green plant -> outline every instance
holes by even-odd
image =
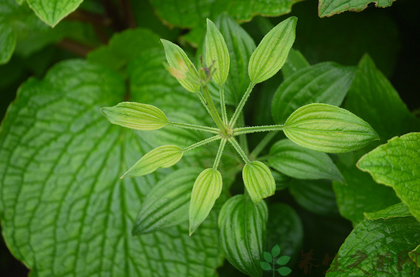
[[[337,276],[371,273],[401,275],[416,274],[420,241],[419,209],[419,120],[409,111],[387,79],[375,65],[390,74],[395,56],[392,27],[386,19],[373,15],[339,23],[346,15],[337,15],[337,21],[313,21],[307,11],[316,9],[309,2],[296,5],[296,14],[282,19],[257,17],[248,24],[255,14],[276,16],[290,12],[295,1],[259,1],[253,6],[235,1],[126,1],[55,1],[29,0],[23,1],[5,0],[0,5],[0,60],[3,77],[0,89],[12,87],[14,73],[29,71],[35,75],[19,87],[17,99],[9,108],[0,128],[0,217],[5,241],[11,252],[38,276],[80,276],[103,275],[130,276],[214,276],[232,276],[241,272],[250,276],[302,274]],[[328,16],[350,9],[363,9],[369,1],[353,1],[352,6],[336,5],[337,1],[320,1],[319,16]],[[83,61],[55,47],[52,42],[87,58]],[[353,65],[367,50],[357,67],[318,61],[331,60]],[[388,31],[384,34],[369,21],[371,17]],[[337,25],[341,31],[333,36],[327,27]],[[353,232],[343,241],[351,229],[339,215],[353,223]],[[336,246],[322,248],[330,243]]]

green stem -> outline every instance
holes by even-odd
[[[250,162],[249,158],[247,156],[238,143],[238,142],[232,137],[228,139],[229,141],[238,153],[242,158],[246,164],[249,164]]]
[[[223,138],[219,135],[217,135],[206,139],[193,144],[181,150],[184,152],[189,151],[198,147],[202,146],[211,142]]]
[[[249,154],[249,151],[247,139],[245,134],[239,136],[239,143],[240,145],[243,149],[246,154]],[[244,113],[241,113],[238,122],[239,126],[244,126],[245,124]]]
[[[227,114],[226,109],[224,93],[224,85],[221,85],[220,88],[220,101],[222,117],[223,122],[225,126],[228,124]]]
[[[245,134],[253,133],[258,132],[277,131],[283,130],[284,129],[284,125],[267,125],[265,126],[257,126],[249,127],[235,128],[233,131],[234,136]]]
[[[226,127],[223,123],[219,115],[215,106],[208,90],[207,86],[203,86],[202,88],[204,97],[207,103],[207,105],[210,111],[210,113],[214,121],[219,128],[222,133],[226,136],[228,136],[226,129]]]
[[[172,126],[181,128],[190,129],[194,130],[207,132],[215,134],[220,134],[220,131],[216,128],[215,128],[204,126],[190,124],[173,122],[169,122],[169,125]]]
[[[279,132],[275,131],[273,132],[269,132],[260,142],[254,149],[251,153],[250,156],[252,159],[256,159],[260,153],[267,145],[276,135]]]
[[[229,126],[233,127],[235,124],[250,94],[255,85],[255,84],[251,82],[248,87],[246,91],[236,109],[230,121],[228,126]]]
[[[224,148],[226,144],[226,139],[222,139],[220,144],[219,147],[216,157],[214,162],[213,169],[217,170],[219,164],[223,153]]]
[[[205,100],[201,94],[202,93],[198,92],[196,93],[201,102],[209,114],[211,115],[211,113],[207,105]]]

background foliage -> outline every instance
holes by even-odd
[[[190,168],[180,173],[170,169],[140,178],[118,181],[120,171],[151,149],[167,141],[185,146],[204,138],[202,133],[180,131],[175,142],[162,130],[152,134],[138,134],[112,126],[97,112],[100,107],[113,105],[127,99],[156,105],[174,118],[197,124],[205,120],[205,112],[162,67],[164,56],[159,37],[177,42],[193,56],[196,47],[200,50],[205,29],[205,18],[216,19],[223,11],[240,23],[256,43],[277,23],[291,15],[299,17],[295,47],[307,60],[301,59],[298,52],[292,54],[283,71],[259,87],[246,107],[246,122],[252,125],[278,123],[287,118],[286,114],[270,114],[271,103],[281,102],[279,90],[293,95],[293,85],[303,87],[321,72],[329,72],[319,89],[325,91],[325,100],[344,107],[369,122],[380,135],[382,141],[358,152],[333,156],[338,170],[316,173],[336,181],[298,179],[299,174],[287,176],[281,173],[288,166],[273,160],[269,164],[280,172],[275,175],[278,189],[286,187],[268,200],[267,250],[278,243],[282,251],[281,255],[291,256],[292,274],[299,277],[301,254],[313,250],[313,276],[320,276],[329,267],[323,263],[326,254],[333,257],[349,234],[356,239],[369,230],[382,230],[388,226],[395,233],[414,238],[409,243],[418,245],[418,222],[411,217],[397,217],[388,224],[378,215],[365,219],[363,212],[375,212],[400,201],[390,187],[380,185],[354,165],[363,154],[393,137],[420,129],[410,112],[420,107],[418,68],[420,57],[417,43],[420,39],[419,2],[414,0],[379,1],[378,5],[387,9],[376,9],[366,1],[265,1],[187,0],[113,1],[5,0],[0,3],[0,64],[1,116],[5,116],[0,137],[1,214],[3,233],[14,256],[40,276],[91,273],[99,269],[118,275],[154,274],[159,275],[181,274],[202,276],[215,274],[215,268],[221,277],[240,273],[227,262],[222,260],[216,221],[220,204],[200,229],[190,239],[186,222],[165,231],[133,238],[130,230],[146,194],[163,194],[158,189],[176,181],[192,186],[197,170]],[[9,276],[24,276],[28,270],[12,257],[2,241],[0,256],[0,271]],[[208,166],[212,153],[200,152],[183,159],[179,167]],[[231,194],[241,193],[242,181],[230,178]],[[259,133],[249,138],[249,149],[253,148],[262,138]],[[351,242],[347,241],[340,253],[351,257]],[[237,162],[228,155],[223,161],[225,170]],[[335,90],[347,92],[334,99],[327,93]],[[363,12],[334,15],[348,9],[361,10],[367,6]],[[244,47],[251,50],[255,47],[249,39],[244,39]],[[280,85],[283,76],[301,80],[295,84],[288,79]],[[238,94],[245,86],[237,79],[230,82],[238,84]],[[231,172],[221,172],[225,177],[237,172],[239,168],[230,168]],[[185,204],[180,206],[179,215],[186,214]],[[7,106],[16,98],[16,91],[19,97],[6,113]],[[397,229],[404,224],[412,226],[410,230]],[[344,177],[349,185],[345,186],[339,182]],[[238,101],[233,95],[227,101]],[[301,75],[292,74],[300,68]],[[199,111],[193,117],[190,110]],[[280,144],[269,151],[276,152]],[[311,155],[305,152],[292,155]]]

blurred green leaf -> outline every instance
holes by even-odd
[[[376,1],[370,0],[319,0],[319,17],[327,17],[347,11],[359,12],[367,8],[370,3],[375,3],[376,8],[377,6],[382,8],[391,6],[395,0],[378,0]]]
[[[282,71],[284,78],[287,78],[295,72],[299,70],[310,66],[309,62],[308,62],[299,50],[296,50],[292,48],[290,51],[286,61],[283,67],[282,66]]]
[[[14,51],[16,43],[16,38],[15,34],[13,30],[9,24],[1,23],[0,24],[0,65],[3,64],[7,63],[10,59]]]

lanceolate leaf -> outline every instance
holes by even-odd
[[[290,76],[295,72],[299,70],[310,66],[309,62],[308,62],[299,50],[296,50],[292,48],[290,51],[286,61],[283,67],[282,66],[282,71],[284,78],[288,78]]]
[[[199,79],[197,70],[184,51],[177,45],[167,40],[161,39],[165,50],[166,59],[170,67],[176,71],[171,72],[172,75],[177,78],[177,79],[182,86],[189,91],[195,93],[199,91],[200,84],[198,83]]]
[[[355,1],[349,0],[319,0],[319,17],[327,17],[347,11],[354,11],[359,12],[367,8],[370,3],[375,3],[375,7],[380,7],[382,8],[391,6],[395,0],[379,0],[375,1],[369,0],[353,0]]]
[[[138,130],[146,131],[159,129],[167,125],[168,121],[165,115],[161,110],[156,107],[151,105],[132,102],[123,102],[113,107],[106,107],[101,109],[102,112],[109,121],[114,124],[133,129]]]
[[[187,223],[153,234],[132,237],[131,230],[141,205],[156,182],[165,176],[159,173],[137,178],[119,180],[120,175],[142,155],[150,149],[149,145],[131,130],[110,124],[99,111],[100,107],[114,105],[124,100],[126,89],[124,81],[115,73],[82,61],[68,61],[55,65],[42,81],[31,79],[21,87],[16,100],[10,107],[0,130],[0,187],[0,217],[3,235],[7,244],[17,259],[22,260],[35,276],[87,276],[111,274],[117,276],[215,276],[215,268],[220,265],[218,242],[218,232],[214,216],[202,223],[200,232],[189,238]],[[167,92],[169,82],[177,84],[160,66],[161,87]],[[137,91],[132,91],[133,102],[145,96]],[[158,100],[149,94],[148,103],[157,105]],[[180,88],[173,88],[172,102],[176,99]],[[136,66],[149,66],[146,62]],[[172,238],[175,232],[178,239]]]
[[[370,173],[376,182],[392,187],[395,191],[397,195],[409,208],[412,214],[420,221],[420,133],[411,133],[400,137],[396,137],[392,139],[386,144],[378,147],[361,158],[357,165],[360,169]]]
[[[41,20],[53,27],[66,16],[75,10],[84,0],[71,0],[67,1],[55,0],[27,0],[30,7],[31,7]]]
[[[246,189],[248,192],[251,199],[256,203],[260,202],[264,198],[268,197],[274,194],[276,189],[274,178],[270,170],[266,165],[259,161],[255,161],[245,165],[243,171],[243,178]]]
[[[214,81],[219,85],[223,85],[227,78],[229,71],[230,61],[228,49],[224,39],[222,35],[213,22],[208,19],[207,20],[206,48],[206,59],[207,67],[211,67],[212,70],[216,70],[213,76]]]
[[[189,208],[190,236],[206,218],[210,212],[213,207],[215,202],[220,195],[222,188],[223,183],[221,173],[215,169],[212,168],[202,171],[195,181],[191,196],[191,203]]]
[[[331,159],[327,154],[304,148],[294,143],[287,139],[282,139],[273,145],[270,150],[269,161],[270,166],[284,174],[297,179],[330,179],[345,182],[341,174]]]
[[[313,66],[307,67],[297,71],[287,78],[277,89],[273,98],[271,107],[273,117],[276,123],[283,124],[289,115],[300,107],[312,103],[323,103],[336,106],[340,106],[350,86],[356,72],[356,68],[352,67],[342,66],[338,64],[330,62],[325,62]]]
[[[3,64],[7,63],[10,59],[12,55],[15,48],[16,41],[16,37],[14,32],[10,25],[5,23],[0,23],[0,65]]]
[[[251,82],[255,84],[262,82],[270,78],[279,71],[286,61],[289,52],[295,40],[295,32],[297,21],[297,17],[290,17],[280,23],[267,34],[265,36],[252,55],[248,67],[248,71]]]
[[[333,106],[325,104],[310,104],[300,108],[290,115],[285,124],[284,132],[288,138],[297,144],[310,149],[330,153],[336,153],[353,151],[362,148],[375,140],[379,139],[377,134],[368,123],[346,110]]]
[[[154,149],[146,154],[124,174],[121,178],[136,177],[146,175],[151,173],[160,168],[166,168],[170,167],[174,165],[181,159],[183,155],[183,151],[179,147],[175,145],[165,145]]]
[[[266,234],[266,226],[268,218],[268,211],[264,200],[257,204],[253,203],[246,195],[238,195],[229,199],[222,208],[219,215],[219,224],[221,239],[221,246],[226,257],[232,265],[242,272],[250,276],[262,276],[262,269],[259,263],[263,261],[263,251],[265,246]]]
[[[141,209],[136,220],[132,233],[134,235],[138,235],[158,231],[164,228],[175,226],[183,222],[188,220],[188,212],[191,194],[195,179],[201,170],[197,168],[182,168],[168,175],[157,183],[148,194],[145,200],[142,204]]]
[[[382,276],[386,275],[393,276],[414,276],[418,274],[412,274],[417,270],[415,264],[409,257],[409,252],[413,250],[420,242],[420,224],[414,217],[398,217],[396,218],[372,220],[366,219],[357,226],[348,237],[338,252],[327,273],[326,277],[343,276],[365,276],[369,275],[376,276]],[[355,261],[359,261],[356,266]]]

